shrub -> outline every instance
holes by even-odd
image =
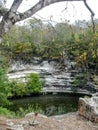
[[[11,91],[10,82],[7,77],[4,69],[0,68],[0,105],[3,106],[4,106],[10,103],[7,98],[10,96],[11,96]]]
[[[78,87],[83,88],[87,82],[87,77],[86,79],[85,75],[76,75],[74,78],[73,85],[74,87]]]
[[[42,83],[38,74],[34,73],[31,73],[30,76],[27,77],[27,81],[26,86],[28,92],[31,93],[40,93],[42,89]]]
[[[33,113],[38,112],[39,114],[41,107],[40,109],[40,105],[38,104],[32,104],[34,105],[30,105],[26,108],[20,107],[19,110],[18,109],[15,113],[16,117],[23,117],[27,114],[31,112],[35,112]]]
[[[26,90],[25,83],[21,82],[16,81],[18,80],[13,80],[11,83],[12,92],[13,96],[22,96],[26,94]]]
[[[44,86],[45,81],[41,81],[39,75],[34,73],[31,73],[30,75],[26,77],[26,82],[25,83],[21,81],[22,82],[15,80],[13,80],[10,84],[10,86],[12,91],[12,95],[15,96],[21,96],[21,97],[28,94],[35,93],[40,93],[42,89],[43,84]]]
[[[11,111],[6,108],[0,107],[0,115],[1,115],[5,116],[10,117],[10,118],[15,116],[15,113]]]

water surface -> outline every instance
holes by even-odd
[[[74,112],[78,110],[78,104],[79,96],[63,95],[39,95],[41,96],[26,97],[28,98],[17,99],[13,100],[13,104],[14,103],[12,107],[10,108],[14,111],[18,111],[20,109],[18,108],[23,108],[25,110],[30,109],[30,113],[32,111],[37,111],[42,114],[44,114],[48,116],[56,115],[65,114],[69,112]]]

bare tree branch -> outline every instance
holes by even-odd
[[[70,1],[70,2],[75,1],[84,1],[82,0],[40,0],[37,4],[30,9],[26,11],[23,13],[18,14],[17,16],[17,20],[15,21],[20,21],[30,17],[37,12],[43,8],[49,5],[59,2]]]
[[[93,17],[95,15],[93,11],[92,10],[89,5],[88,5],[86,0],[83,0],[85,5],[90,12]]]
[[[95,28],[94,19],[94,15],[95,15],[93,11],[92,10],[89,5],[88,5],[86,0],[83,0],[85,5],[90,12],[91,14],[91,18],[92,22],[93,32],[95,32]]]

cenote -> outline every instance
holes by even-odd
[[[42,114],[49,116],[64,114],[71,112],[74,112],[78,110],[78,105],[79,95],[63,95],[59,94],[61,95],[42,95],[29,97],[17,99],[12,100],[13,104],[10,109],[11,110],[15,111],[13,112],[18,112],[20,108],[26,111],[31,112],[36,112],[36,111]]]

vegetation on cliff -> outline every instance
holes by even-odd
[[[1,58],[0,59],[1,64],[0,65],[4,66],[5,64],[9,63],[9,64],[17,60],[21,60],[25,63],[32,63],[33,61],[32,57],[36,56],[40,57],[41,60],[46,59],[50,61],[52,60],[56,60],[62,63],[64,60],[65,55],[67,55],[70,60],[72,60],[76,61],[77,65],[77,67],[82,69],[84,71],[92,70],[92,72],[97,72],[98,68],[98,24],[97,19],[95,24],[96,26],[96,30],[95,34],[90,27],[91,26],[90,22],[83,21],[79,21],[72,25],[71,26],[68,22],[58,23],[53,26],[51,23],[44,24],[41,20],[34,18],[33,18],[25,25],[19,26],[17,25],[12,28],[3,38],[2,44],[1,42],[0,44],[1,48],[0,53]]]

